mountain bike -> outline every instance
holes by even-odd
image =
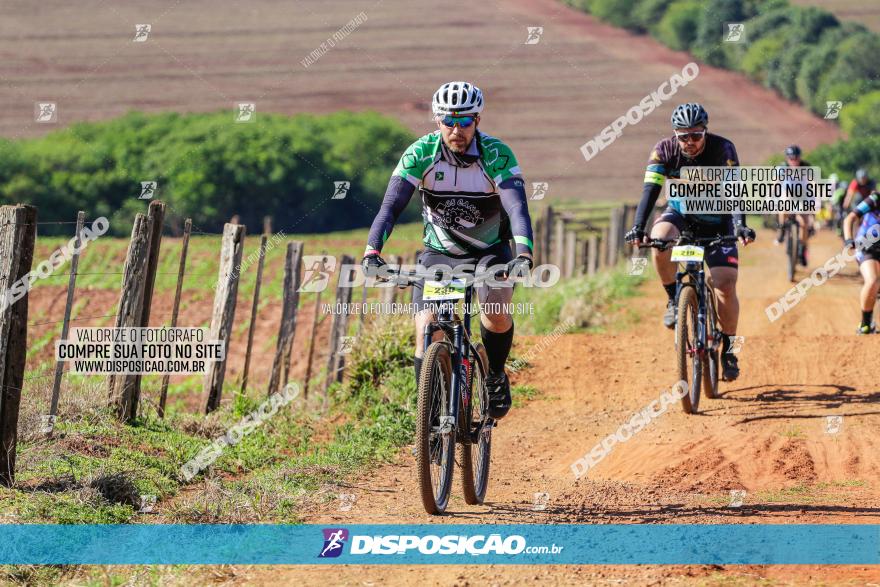
[[[698,412],[701,388],[705,390],[706,396],[711,399],[717,398],[720,364],[721,331],[717,313],[717,299],[709,279],[705,276],[704,263],[705,249],[713,246],[736,244],[738,239],[734,236],[722,236],[699,238],[686,233],[677,239],[666,240],[654,239],[639,248],[656,248],[662,251],[672,247],[671,261],[684,264],[684,270],[680,268],[676,275],[675,320],[675,338],[676,360],[679,379],[688,382],[688,393],[681,398],[684,413],[693,414]]]
[[[488,391],[485,384],[488,370],[488,360],[483,343],[474,344],[471,337],[471,304],[475,280],[499,275],[490,271],[469,274],[467,279],[456,278],[439,281],[424,279],[423,300],[438,304],[434,321],[428,324],[424,333],[424,352],[418,390],[418,414],[416,436],[416,456],[421,499],[427,514],[441,514],[446,510],[451,492],[455,460],[460,466],[465,502],[470,505],[482,504],[487,493],[491,451],[491,434],[496,421],[488,415]],[[412,285],[423,278],[401,274],[397,271],[397,285]],[[461,318],[454,311],[456,302],[462,302],[466,310]],[[443,340],[432,342],[435,332],[443,332]]]

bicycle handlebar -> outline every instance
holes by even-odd
[[[700,237],[698,238],[686,236],[682,236],[676,239],[650,239],[647,243],[639,245],[639,249],[648,248],[655,248],[659,250],[667,250],[670,246],[691,245],[710,246],[728,244],[736,244],[739,237],[731,235],[724,236],[708,237]]]

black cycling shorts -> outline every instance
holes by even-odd
[[[473,256],[455,257],[428,248],[419,255],[418,264],[420,268],[426,269],[436,265],[445,265],[451,267],[454,273],[455,268],[463,264],[472,264],[476,266],[476,271],[481,272],[491,265],[506,264],[514,258],[508,242],[503,241]],[[438,302],[426,302],[422,300],[423,290],[421,280],[413,285],[414,289],[413,299],[414,311],[419,312],[428,308],[437,308]],[[475,290],[481,303],[485,303],[495,290],[508,289],[513,286],[493,287],[485,283],[477,286]],[[473,304],[478,300],[472,300]]]
[[[668,222],[674,225],[680,233],[687,231],[697,238],[705,238],[733,234],[733,222],[732,217],[718,225],[689,221],[687,217],[671,207],[667,207],[654,224],[662,222]],[[714,245],[705,250],[705,262],[708,267],[727,267],[738,268],[738,249],[735,243],[728,245]]]

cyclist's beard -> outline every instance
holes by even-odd
[[[706,141],[704,138],[702,142],[703,143],[701,147],[697,150],[695,150],[692,155],[686,151],[684,147],[681,148],[682,152],[685,156],[687,158],[692,160],[698,157],[704,150],[706,146]]]
[[[444,155],[447,161],[458,167],[468,167],[479,158],[479,154],[470,154],[466,152],[470,149],[472,143],[465,148],[463,152],[456,152],[443,141],[442,146]],[[476,139],[476,135],[472,141]]]

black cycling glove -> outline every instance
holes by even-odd
[[[627,232],[624,236],[624,240],[629,243],[632,243],[638,240],[644,240],[647,236],[643,226],[634,225],[632,229]]]
[[[364,256],[361,263],[365,275],[369,277],[374,277],[378,275],[378,269],[386,264],[377,251]]]

